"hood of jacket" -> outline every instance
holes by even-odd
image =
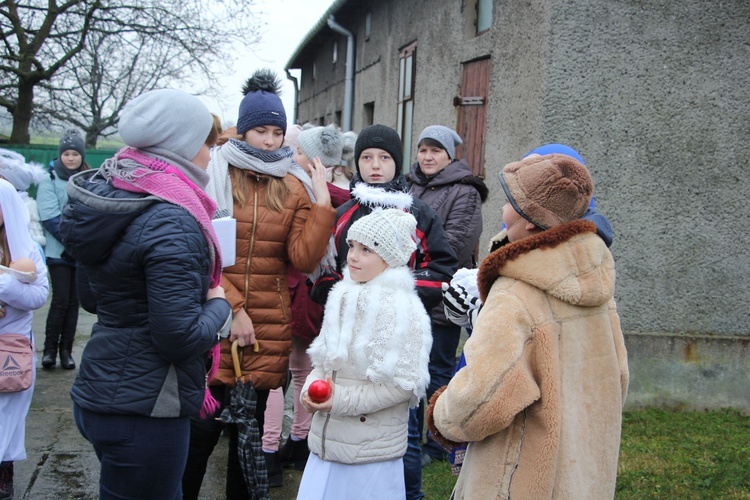
[[[596,234],[597,229],[595,223],[585,220],[576,220],[510,243],[503,231],[498,236],[501,246],[483,260],[478,275],[478,285],[482,301],[486,300],[493,283],[501,276],[525,282],[567,303],[582,306],[599,306],[613,298],[615,286],[615,270],[613,257],[602,240]]]
[[[406,177],[407,182],[410,187],[414,184],[426,188],[437,188],[458,183],[470,185],[474,187],[479,192],[482,202],[486,201],[489,191],[482,178],[474,175],[470,167],[466,161],[462,159],[455,159],[445,168],[432,177],[426,176],[422,171],[417,161],[412,165],[409,173]]]
[[[128,225],[151,205],[162,200],[154,196],[128,192],[114,188],[97,170],[90,170],[72,176],[67,185],[68,202],[63,211],[60,228],[66,252],[83,265],[95,265],[106,261],[119,237]]]

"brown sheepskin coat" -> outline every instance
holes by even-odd
[[[252,347],[241,347],[243,381],[251,380],[257,390],[279,388],[285,381],[292,342],[291,306],[287,277],[287,262],[302,272],[313,272],[326,252],[336,214],[333,208],[312,204],[302,183],[289,173],[284,179],[290,192],[280,213],[266,207],[265,195],[267,177],[246,171],[251,187],[247,193],[245,206],[234,205],[234,216],[237,222],[236,264],[223,270],[222,283],[227,299],[235,312],[243,307],[252,320],[259,349],[256,353]],[[231,356],[231,344],[227,338],[221,341],[221,357],[218,375],[210,382],[234,385],[235,378]]]
[[[428,424],[440,440],[469,444],[454,492],[455,499],[601,499],[614,497],[621,428],[621,415],[629,380],[626,351],[614,300],[615,274],[613,258],[603,241],[596,234],[595,224],[580,219],[503,246],[482,261],[478,282],[484,305],[464,350],[467,363],[446,386],[433,395],[428,413]]]

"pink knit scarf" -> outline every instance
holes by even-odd
[[[221,281],[222,266],[218,239],[214,231],[211,221],[216,209],[216,205],[205,192],[192,182],[176,167],[163,160],[149,156],[133,148],[123,148],[118,154],[118,159],[129,159],[144,167],[135,169],[128,179],[112,176],[113,187],[127,191],[150,194],[181,207],[188,211],[200,225],[203,234],[210,246],[212,258],[211,287],[219,286]]]
[[[113,187],[131,192],[151,194],[185,209],[196,219],[206,240],[210,246],[212,260],[211,287],[220,286],[222,270],[221,255],[217,238],[211,221],[216,209],[216,204],[194,183],[176,167],[160,159],[149,156],[133,148],[124,148],[118,152],[118,159],[131,160],[139,165],[127,178],[112,176]],[[203,405],[200,413],[201,417],[206,418],[214,413],[219,408],[219,404],[206,386]],[[206,380],[212,379],[217,374],[220,349],[217,343],[208,353],[212,365]]]

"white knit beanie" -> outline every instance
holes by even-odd
[[[347,233],[347,242],[356,241],[368,247],[376,253],[391,267],[403,266],[407,264],[411,256],[416,249],[416,230],[417,222],[413,215],[398,209],[382,209],[378,208],[368,215],[354,222]]]
[[[319,158],[324,166],[337,166],[342,164],[342,154],[344,145],[341,133],[334,124],[323,127],[316,127],[302,131],[298,137],[298,141],[299,147],[309,159]]]
[[[123,141],[129,146],[146,150],[154,148],[163,149],[189,161],[193,160],[205,142],[213,126],[213,117],[205,105],[196,97],[181,90],[169,89],[159,89],[146,92],[131,100],[125,107],[119,122],[119,133]]]

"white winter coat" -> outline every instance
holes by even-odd
[[[310,450],[324,460],[348,464],[370,463],[398,459],[406,453],[409,407],[417,405],[429,381],[428,362],[432,341],[429,318],[416,292],[412,274],[406,267],[389,268],[367,283],[354,283],[345,269],[344,279],[332,289],[327,302],[320,336],[315,339],[308,351],[314,366],[302,390],[303,395],[313,381],[330,375],[334,381],[333,405],[330,412],[316,412],[313,418],[308,438]]]

